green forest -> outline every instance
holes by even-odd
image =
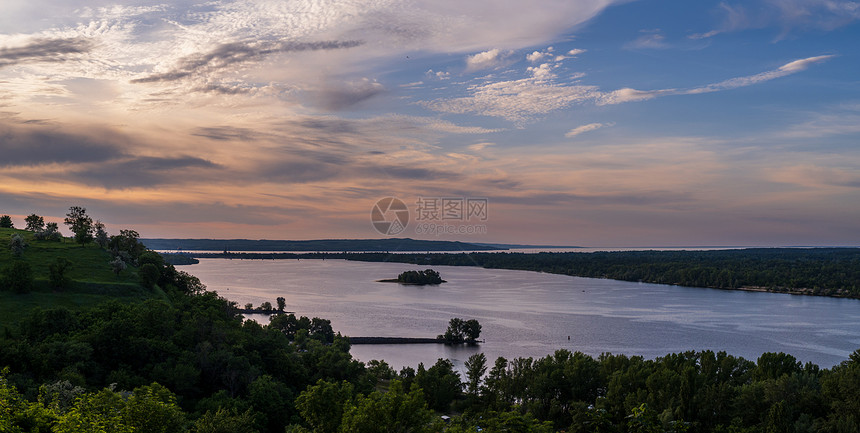
[[[786,353],[764,353],[755,361],[711,351],[676,353],[653,359],[609,353],[595,357],[562,349],[543,358],[488,359],[480,352],[467,359],[462,377],[449,359],[395,371],[383,361],[359,362],[351,357],[349,337],[338,334],[327,319],[277,313],[265,326],[243,318],[241,306],[206,289],[199,281],[143,247],[132,230],[97,237],[95,227],[81,227],[93,235],[61,239],[39,236],[40,231],[3,228],[0,234],[5,239],[0,258],[0,294],[4,310],[0,333],[0,432],[186,432],[190,433],[385,432],[797,432],[860,432],[860,350],[831,369],[801,363]],[[481,329],[476,320],[452,321],[450,338],[476,339]],[[843,250],[820,250],[806,261],[844,269]],[[482,265],[501,267],[528,262],[520,255],[490,255]],[[565,256],[537,255],[532,270],[558,259],[559,266],[571,266]],[[761,262],[799,260],[763,250]],[[462,255],[419,256],[415,260],[448,258],[453,265]],[[811,277],[812,264],[793,277],[799,282]],[[720,266],[719,254],[711,264],[704,254],[701,267]],[[642,253],[643,270],[654,256]],[[606,253],[606,264],[621,259]],[[83,295],[86,302],[69,301]]]

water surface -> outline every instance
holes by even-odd
[[[419,268],[409,264],[319,260],[248,260],[202,259],[199,264],[182,268],[200,278],[209,289],[241,304],[268,301],[275,305],[275,297],[285,296],[289,310],[301,315],[329,318],[336,331],[353,336],[433,337],[444,332],[449,318],[477,319],[484,326],[481,338],[487,341],[478,347],[454,347],[442,345],[355,345],[351,353],[360,360],[383,359],[396,368],[431,364],[439,358],[450,358],[460,369],[464,360],[477,351],[483,351],[491,361],[498,357],[543,357],[562,347],[596,356],[604,352],[653,357],[689,350],[723,350],[755,361],[763,352],[785,352],[828,368],[846,359],[860,344],[860,301],[844,299],[708,289],[574,277],[533,272],[462,267],[434,266],[448,282],[438,286],[407,286],[375,280],[396,277],[401,271]]]

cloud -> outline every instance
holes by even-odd
[[[573,57],[582,54],[583,54],[588,51],[584,49],[572,49],[565,55]]]
[[[109,189],[146,188],[160,185],[184,183],[192,174],[191,170],[203,168],[204,169],[218,168],[219,166],[205,159],[184,155],[173,157],[138,156],[103,162],[87,166],[78,170],[72,170],[68,176],[81,181],[86,184],[102,186]]]
[[[541,81],[553,79],[557,76],[552,72],[553,66],[547,63],[544,63],[537,67],[528,67],[527,72],[531,73],[534,78]]]
[[[860,3],[850,0],[756,0],[747,2],[734,4],[727,2],[720,2],[718,11],[722,16],[722,22],[717,28],[707,32],[694,34],[688,37],[692,39],[702,39],[712,37],[721,33],[740,31],[750,29],[759,29],[775,26],[780,28],[781,33],[778,39],[793,31],[814,29],[831,30],[847,25],[860,19]]]
[[[29,166],[35,166],[59,163],[80,163],[105,161],[123,156],[124,152],[115,140],[116,134],[109,131],[102,131],[89,135],[55,131],[47,128],[17,127],[0,123],[0,167]]]
[[[440,71],[434,71],[433,69],[429,69],[426,73],[427,77],[434,78],[440,80],[445,80],[450,78],[450,72]]]
[[[24,46],[11,48],[5,47],[0,48],[0,68],[23,63],[46,62],[58,62],[67,60],[75,56],[89,52],[93,47],[93,43],[87,39],[73,38],[64,38],[50,39],[38,38]]]
[[[520,126],[532,120],[535,115],[544,114],[575,104],[599,98],[600,94],[596,86],[568,85],[560,85],[550,81],[544,81],[533,78],[524,79],[498,82],[471,87],[471,96],[448,99],[438,99],[420,104],[436,111],[458,114],[472,113],[485,116],[500,117],[513,122]]]
[[[497,143],[487,142],[481,142],[470,145],[467,147],[470,151],[477,152],[481,151],[491,146],[497,145],[495,144]]]
[[[776,69],[749,76],[735,78],[690,89],[669,89],[641,90],[630,88],[623,88],[611,91],[602,91],[596,86],[556,82],[551,65],[543,64],[539,67],[529,67],[525,70],[533,76],[528,78],[469,86],[470,96],[419,102],[419,104],[436,111],[457,114],[471,113],[485,116],[500,117],[513,122],[520,127],[534,120],[535,116],[566,108],[574,104],[591,103],[599,106],[649,100],[657,97],[673,95],[690,95],[728,90],[760,83],[803,71],[812,65],[823,62],[833,57],[832,55],[823,55],[792,61]]]
[[[362,79],[340,84],[325,89],[319,93],[317,99],[320,106],[327,110],[334,111],[344,110],[369,99],[385,91],[385,87],[374,80],[364,78]]]
[[[170,71],[131,80],[132,83],[146,83],[172,81],[179,80],[194,75],[212,72],[229,67],[235,64],[259,60],[268,55],[280,53],[344,49],[358,46],[364,43],[360,41],[335,41],[301,42],[288,41],[284,42],[240,42],[223,44],[206,53],[191,55],[180,59],[179,64]]]
[[[582,125],[572,129],[564,135],[566,136],[564,137],[571,138],[581,134],[599,129],[606,126],[611,126],[614,124],[594,123],[589,123],[591,124]]]
[[[743,87],[771,80],[789,75],[806,70],[814,64],[821,63],[834,57],[833,55],[824,55],[801,59],[790,62],[774,70],[748,76],[735,78],[716,83],[695,88],[680,92],[683,94],[691,94],[706,93]]]
[[[626,48],[639,49],[664,49],[669,47],[669,44],[665,41],[665,37],[658,28],[657,30],[643,30],[642,33],[645,33],[635,40],[625,45]]]
[[[498,67],[504,64],[504,60],[511,53],[502,53],[499,49],[495,48],[471,56],[467,56],[466,61],[466,72],[472,72],[484,69],[489,69]]]

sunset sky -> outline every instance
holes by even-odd
[[[413,223],[398,237],[437,238],[415,233],[415,204],[420,197],[487,198],[486,235],[446,235],[439,238],[468,241],[599,246],[743,245],[860,245],[860,2],[837,0],[616,1],[604,0],[365,0],[235,0],[157,2],[138,0],[3,0],[0,4],[0,214],[11,214],[18,228],[33,211],[58,222],[71,205],[83,206],[113,232],[132,227],[146,237],[262,238],[275,239],[378,238],[369,216],[376,200],[390,196],[401,198],[413,213]]]

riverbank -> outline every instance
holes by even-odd
[[[199,258],[256,259],[337,259],[370,262],[393,262],[422,266],[471,266],[492,269],[520,270],[623,281],[721,289],[860,299],[860,248],[752,248],[748,249],[695,251],[636,251],[540,253],[432,253],[410,254],[372,253],[205,253],[193,255]]]

